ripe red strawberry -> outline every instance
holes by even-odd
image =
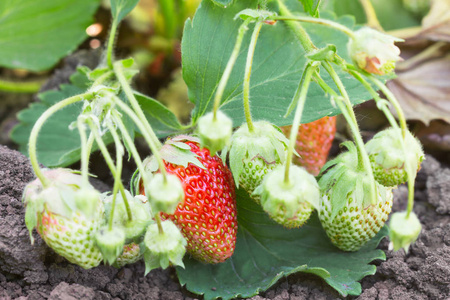
[[[208,149],[199,147],[199,140],[189,136],[178,136],[166,142],[160,152],[168,173],[176,175],[182,183],[185,195],[184,202],[179,204],[173,215],[161,214],[165,218],[171,219],[178,227],[187,241],[186,250],[195,258],[201,261],[212,263],[223,262],[233,254],[235,246],[237,229],[237,220],[235,198],[235,187],[232,175],[228,168],[217,155],[211,156]],[[146,160],[146,168],[153,173],[157,171],[157,167],[153,158]],[[142,179],[138,179],[138,189],[140,194],[145,195],[145,189]]]
[[[293,162],[298,165],[303,166],[309,172],[315,176],[319,174],[320,170],[326,162],[334,137],[336,130],[336,117],[324,117],[316,121],[300,125],[295,148],[300,157],[296,156],[293,157]],[[291,126],[285,126],[281,128],[286,136],[289,137],[291,128]]]

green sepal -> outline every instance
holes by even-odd
[[[422,226],[418,218],[414,212],[411,212],[407,218],[407,211],[397,212],[392,215],[390,219],[389,226],[389,233],[390,243],[389,248],[397,251],[402,248],[404,249],[407,254],[410,244],[416,241],[421,231]]]
[[[198,159],[198,155],[192,152],[190,146],[183,142],[188,141],[194,142],[200,144],[200,139],[193,137],[184,135],[180,135],[169,140],[163,145],[160,151],[161,158],[165,161],[176,165],[180,165],[186,168],[190,162],[191,163],[202,169],[207,169],[203,165]],[[154,167],[150,169],[151,172],[155,172]],[[156,162],[149,162],[154,165]]]
[[[180,231],[173,222],[169,220],[161,221],[162,232],[159,231],[158,225],[154,223],[148,226],[144,241],[145,253],[144,251],[145,271],[145,275],[153,269],[160,267],[164,269],[168,267],[170,263],[175,266],[180,266],[184,268],[183,257],[185,253],[185,247],[187,243]]]
[[[113,227],[111,231],[107,227],[103,227],[96,232],[95,237],[95,241],[97,246],[102,254],[104,260],[110,265],[114,263],[119,255],[123,252],[123,248],[125,244],[125,233],[123,229],[119,227]]]
[[[150,201],[150,205],[154,214],[161,212],[169,214],[173,214],[177,208],[178,204],[184,202],[184,189],[179,179],[176,175],[170,174],[166,174],[166,178],[160,173],[156,173],[151,179],[148,186],[145,187],[145,193]]]
[[[313,51],[313,52],[306,54],[305,56],[311,60],[316,61],[322,61],[326,60],[333,61],[337,51],[336,46],[332,44],[329,44],[324,47]]]
[[[277,13],[275,12],[265,10],[253,9],[245,9],[236,14],[234,18],[235,20],[239,18],[243,20],[251,19],[252,22],[263,21],[267,20],[269,18],[277,16]]]

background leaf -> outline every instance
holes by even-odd
[[[80,138],[77,130],[70,130],[69,125],[76,120],[78,115],[81,112],[82,104],[81,102],[69,106],[59,111],[49,118],[42,128],[39,135],[37,143],[37,149],[39,162],[48,167],[66,166],[72,164],[80,159]],[[71,80],[72,84],[61,85],[60,90],[56,91],[48,91],[39,95],[41,102],[32,103],[29,108],[23,110],[17,115],[20,122],[13,130],[11,136],[12,140],[18,144],[21,152],[28,155],[28,141],[30,133],[35,123],[42,113],[52,105],[68,97],[85,92],[89,81],[84,73],[78,71],[71,76]],[[148,120],[159,137],[164,137],[170,134],[181,130],[181,126],[173,113],[160,103],[149,97],[136,93],[136,96]],[[127,116],[122,113],[124,122],[131,136],[134,137],[135,126]],[[113,140],[109,133],[103,137],[106,144],[110,144]],[[97,149],[96,143],[93,150]]]
[[[181,285],[185,283],[188,290],[197,294],[203,294],[206,299],[214,299],[218,297],[229,299],[236,297],[250,297],[270,287],[280,278],[299,271],[314,274],[321,277],[329,284],[344,296],[349,295],[357,295],[361,293],[361,285],[357,282],[364,277],[375,273],[376,267],[368,263],[376,259],[385,259],[384,252],[376,248],[381,239],[387,235],[387,228],[383,227],[376,237],[370,241],[358,252],[343,252],[332,245],[322,227],[315,212],[311,218],[304,227],[288,230],[272,221],[262,209],[241,189],[237,189],[238,229],[236,248],[233,256],[223,263],[214,265],[201,263],[186,256],[184,261],[186,269],[176,268]]]
[[[258,1],[242,0],[225,9],[214,5],[209,1],[203,1],[193,19],[186,22],[182,44],[183,77],[188,87],[190,100],[196,104],[192,114],[194,122],[202,115],[211,110],[214,93],[233,48],[238,28],[243,21],[233,19],[236,13],[246,8],[256,8]],[[274,26],[265,25],[262,29],[256,48],[252,71],[250,96],[252,113],[255,120],[264,119],[272,122],[279,126],[292,124],[293,113],[288,118],[283,117],[295,93],[306,63],[305,52],[295,37],[282,21]],[[244,121],[244,114],[242,106],[242,86],[245,64],[245,58],[253,25],[251,25],[244,40],[242,49],[224,93],[221,110],[233,119],[234,126],[240,126]],[[324,116],[338,114],[339,110],[331,104],[329,99],[319,87],[313,83],[309,91],[302,122],[311,122]],[[349,61],[346,46],[348,37],[341,32],[318,25],[304,24],[305,28],[310,35],[317,47],[324,47],[328,44],[335,44],[339,55]],[[360,103],[371,98],[370,94],[355,80],[347,74],[338,72],[346,87],[353,104]],[[350,28],[354,27],[354,19],[350,17],[342,17],[338,19],[330,13],[323,13],[321,17],[333,19]],[[301,5],[297,0],[287,2],[294,11],[302,10]],[[322,69],[321,75],[331,86],[335,85]]]
[[[1,0],[0,5],[0,66],[27,69],[33,71],[39,71],[48,69],[58,62],[60,58],[64,57],[72,51],[87,37],[85,30],[92,22],[92,17],[99,5],[100,0]]]
[[[219,6],[225,7],[233,3],[233,0],[213,0],[211,1],[217,5],[221,5]]]
[[[320,0],[299,0],[302,4],[305,12],[309,13],[312,16],[316,16],[318,8],[319,8]]]
[[[133,10],[134,7],[138,4],[139,0],[110,0],[111,6],[111,12],[113,17],[116,21],[118,23],[129,13]]]

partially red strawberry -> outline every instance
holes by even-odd
[[[200,148],[198,139],[188,136],[178,136],[167,141],[160,151],[168,174],[176,174],[182,183],[185,195],[184,202],[179,204],[174,214],[160,214],[165,218],[172,220],[178,227],[187,241],[186,249],[196,259],[210,263],[219,263],[224,261],[232,255],[235,247],[237,228],[237,220],[235,198],[235,187],[232,175],[228,168],[217,155],[211,156],[209,150],[205,148]],[[145,161],[147,170],[152,173],[159,172],[155,161],[152,157]],[[145,195],[144,181],[140,177],[136,183],[139,193]]]
[[[336,131],[336,117],[324,117],[316,121],[300,125],[295,148],[300,157],[296,156],[293,157],[293,162],[298,165],[303,166],[309,172],[315,176],[319,174],[320,170],[326,162]],[[285,126],[281,128],[286,136],[289,137],[291,129],[291,126]]]

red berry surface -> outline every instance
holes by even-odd
[[[293,162],[298,165],[302,166],[315,176],[319,174],[320,170],[326,162],[333,141],[336,130],[336,117],[324,117],[316,121],[304,124],[301,124],[297,137],[295,149],[300,156],[293,156]],[[291,130],[291,126],[284,126],[282,129],[284,133],[288,138]]]
[[[209,150],[200,148],[198,143],[188,141],[184,142],[191,147],[191,151],[198,155],[198,159],[206,169],[200,168],[191,163],[186,167],[165,162],[167,172],[178,176],[182,183],[185,194],[184,203],[179,204],[173,215],[162,214],[162,218],[170,218],[178,227],[187,241],[187,251],[198,260],[210,263],[219,263],[224,261],[234,253],[237,229],[237,221],[235,197],[235,187],[231,172],[217,155],[211,156]],[[139,193],[144,194],[143,186],[141,184]]]

